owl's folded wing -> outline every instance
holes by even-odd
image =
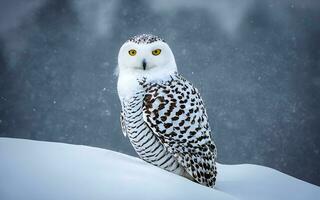
[[[180,165],[184,167],[189,174],[199,183],[209,186],[213,186],[215,181],[216,171],[215,161],[216,155],[216,148],[210,136],[210,129],[206,112],[201,98],[196,88],[193,87],[189,82],[184,79],[177,79],[162,85],[155,84],[149,87],[146,91],[143,107],[143,118],[149,127],[167,149],[171,153],[175,156]]]

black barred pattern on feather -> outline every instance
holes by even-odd
[[[216,147],[211,138],[211,130],[208,122],[208,118],[202,100],[198,91],[192,84],[176,73],[175,75],[171,76],[171,80],[160,83],[149,83],[144,79],[139,81],[144,89],[128,101],[123,102],[123,118],[122,127],[129,136],[130,140],[140,157],[146,161],[169,171],[179,174],[206,186],[213,187],[215,183],[217,173],[215,160],[217,155]]]
[[[143,91],[137,93],[132,97],[128,100],[122,102],[121,123],[122,129],[128,136],[132,145],[139,156],[145,161],[169,171],[180,175],[184,175],[185,171],[176,160],[173,155],[168,152],[158,138],[152,131],[144,121],[143,116],[143,100],[145,92]]]
[[[129,39],[127,42],[133,42],[139,44],[148,44],[152,43],[156,41],[160,41],[165,42],[164,40],[157,36],[150,34],[140,34],[142,35],[137,35],[130,38]]]

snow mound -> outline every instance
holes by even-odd
[[[38,200],[83,199],[88,200],[143,199],[167,199],[182,200],[191,199],[214,199],[218,200],[247,199],[257,200],[264,199],[299,199],[303,200],[312,199],[320,199],[320,187],[310,184],[269,168],[255,165],[218,165],[218,173],[217,185],[215,189],[205,187],[190,181],[184,178],[153,166],[137,158],[107,150],[85,146],[17,139],[0,138],[0,200]]]

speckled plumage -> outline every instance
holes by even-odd
[[[161,41],[166,42],[163,39],[157,36],[150,34],[140,34],[142,35],[137,35],[130,38],[129,39],[127,42],[133,42],[139,44],[148,44],[152,43],[156,41]]]
[[[217,150],[215,145],[211,138],[211,132],[206,111],[201,97],[197,89],[188,81],[178,74],[176,65],[173,54],[168,46],[163,40],[156,36],[148,35],[134,36],[121,47],[118,59],[120,71],[118,82],[118,92],[122,107],[121,118],[121,124],[124,135],[128,136],[132,145],[137,153],[143,160],[161,168],[185,177],[196,182],[206,186],[213,187],[215,183],[217,174],[216,163]],[[163,53],[156,57],[150,53],[155,49],[161,49]],[[137,56],[128,57],[127,53],[131,49],[137,50]]]
[[[175,172],[181,175],[186,172],[197,182],[207,186],[213,186],[215,182],[216,172],[215,160],[216,156],[216,148],[211,139],[210,133],[210,129],[206,112],[201,98],[196,88],[181,76],[175,73],[170,80],[162,83],[147,83],[144,78],[140,83],[144,89],[133,98],[131,104],[124,103],[123,111],[125,116],[122,122],[124,129],[127,133],[135,149],[141,158],[166,170]],[[161,160],[164,162],[158,162],[156,154],[160,152],[167,157]],[[140,117],[128,117],[135,114]],[[145,130],[146,134],[139,131]],[[161,147],[161,150],[157,151],[157,149]]]

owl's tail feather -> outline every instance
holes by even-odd
[[[197,183],[197,181],[185,170],[183,170],[180,175],[192,181]]]
[[[208,185],[205,183],[201,183],[199,182],[193,177],[185,170],[183,170],[180,175],[198,184],[204,185],[205,186],[214,188],[214,185]]]

